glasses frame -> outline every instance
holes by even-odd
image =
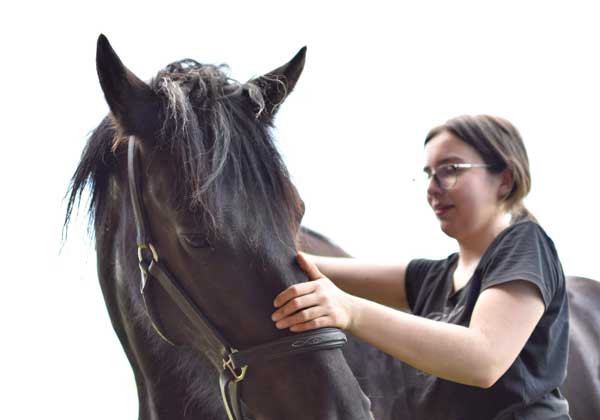
[[[446,163],[437,166],[430,171],[424,170],[424,172],[427,177],[427,181],[430,182],[432,177],[433,177],[438,187],[443,191],[449,191],[455,188],[458,180],[458,170],[463,170],[475,168],[487,168],[491,166],[490,164],[480,163]],[[454,181],[450,187],[444,187],[440,179],[437,174],[440,168],[445,168],[447,167],[452,167],[456,172]]]

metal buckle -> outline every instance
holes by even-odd
[[[228,360],[223,359],[223,367],[224,369],[228,369],[231,374],[233,378],[233,381],[236,382],[242,381],[245,377],[246,371],[248,366],[244,366],[238,369],[241,371],[238,373],[233,365],[233,361],[230,355],[238,351],[234,348],[229,356]]]
[[[145,249],[149,249],[152,255],[152,258],[155,263],[158,263],[158,254],[155,248],[150,242],[146,244],[137,244],[137,250],[139,262],[139,268],[141,273],[141,277],[140,290],[143,296],[147,280],[149,276],[148,268],[149,264],[144,258],[143,251]]]
[[[143,249],[149,249],[151,252],[154,262],[157,263],[158,261],[158,255],[156,250],[152,244],[150,243],[146,243],[148,244],[138,244],[138,258],[141,263],[144,260],[142,252]]]

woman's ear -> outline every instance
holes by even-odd
[[[506,168],[500,173],[501,181],[498,192],[498,198],[502,200],[506,200],[511,193],[513,192],[514,188],[514,179],[513,174],[510,168]]]

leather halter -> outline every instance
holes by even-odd
[[[175,345],[160,327],[150,308],[148,284],[150,280],[155,279],[194,326],[197,331],[201,332],[209,345],[208,356],[216,366],[223,366],[219,371],[219,383],[224,406],[230,420],[242,420],[240,393],[238,384],[244,379],[248,365],[263,363],[275,359],[308,352],[342,347],[347,341],[345,334],[337,328],[325,328],[296,334],[243,350],[236,350],[221,334],[190,298],[182,287],[159,259],[158,253],[151,240],[151,231],[144,211],[141,192],[141,182],[136,158],[137,150],[137,141],[134,135],[128,138],[128,182],[136,229],[139,264],[141,275],[141,284],[140,289],[148,315],[153,327],[162,339],[170,344]]]

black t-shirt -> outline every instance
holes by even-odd
[[[568,307],[564,275],[553,242],[538,224],[531,221],[523,221],[508,227],[495,238],[482,257],[473,275],[463,289],[453,292],[453,274],[459,255],[454,253],[444,260],[414,260],[409,263],[406,273],[406,290],[409,306],[414,314],[447,323],[468,326],[476,302],[481,292],[490,287],[516,280],[524,280],[533,284],[540,290],[545,306],[544,313],[525,346],[507,372],[489,390],[448,381],[425,373],[405,364],[405,378],[407,386],[407,403],[412,412],[408,417],[414,420],[530,420],[569,419],[567,403],[558,390],[566,375],[568,344]]]

